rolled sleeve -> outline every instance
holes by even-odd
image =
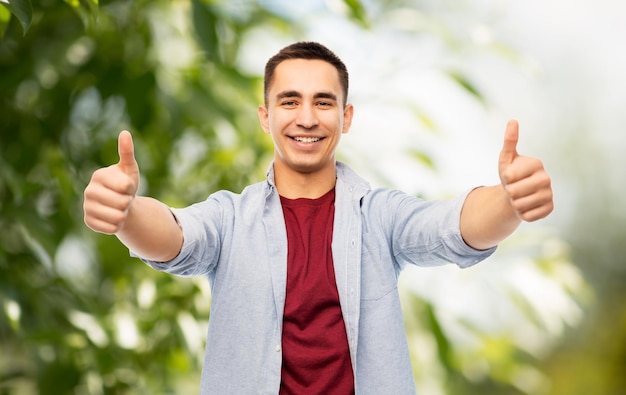
[[[460,229],[460,217],[465,199],[470,190],[450,200],[427,201],[396,191],[392,191],[382,195],[386,201],[387,211],[383,212],[381,222],[383,227],[391,227],[391,243],[394,256],[400,267],[409,264],[420,266],[438,266],[444,264],[452,263],[462,268],[469,267],[487,258],[495,251],[496,247],[486,250],[477,250],[470,246],[463,240]]]
[[[450,256],[454,257],[453,262],[458,266],[462,268],[466,268],[474,265],[491,256],[496,250],[497,246],[484,250],[479,250],[472,247],[466,243],[461,234],[460,225],[461,212],[467,195],[474,189],[471,189],[450,201],[452,208],[446,218],[447,223],[444,227],[446,230],[443,236],[444,241],[443,245],[446,246],[449,251]]]
[[[131,256],[137,257],[153,269],[175,275],[185,277],[206,274],[216,265],[220,250],[218,224],[219,210],[216,204],[207,198],[207,201],[184,208],[169,208],[183,232],[183,244],[179,253],[174,259],[166,262],[159,262],[146,259],[131,251]]]

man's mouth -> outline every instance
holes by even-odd
[[[301,143],[308,144],[314,143],[319,141],[323,139],[319,137],[301,137],[297,136],[299,137],[290,137],[294,140]]]

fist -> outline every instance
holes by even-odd
[[[122,227],[130,209],[134,198],[137,192],[139,183],[139,169],[134,156],[134,148],[131,134],[127,131],[122,131],[119,136],[118,141],[119,163],[95,171],[84,193],[84,222],[88,227],[97,232],[108,234],[113,234],[119,231]]]
[[[503,147],[499,157],[499,174],[502,185],[508,196],[512,207],[521,219],[529,222],[541,219],[551,213],[554,207],[551,180],[544,168],[543,163],[538,159],[524,156],[517,154],[517,145],[519,133],[518,121],[509,121],[507,125]]]

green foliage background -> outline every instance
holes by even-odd
[[[142,192],[179,205],[198,200],[216,188],[238,189],[263,175],[262,165],[270,147],[261,138],[256,119],[260,77],[241,74],[233,65],[241,33],[259,24],[285,25],[284,21],[259,7],[252,7],[243,18],[217,3],[193,2],[184,5],[193,17],[197,60],[178,70],[164,69],[154,51],[159,34],[168,34],[163,17],[177,8],[166,1],[104,1],[97,10],[82,3],[34,2],[33,22],[25,35],[15,19],[10,20],[0,47],[0,95],[2,99],[0,158],[0,295],[4,309],[0,317],[1,352],[0,361],[0,393],[176,393],[186,374],[199,371],[199,357],[191,352],[179,323],[183,311],[200,321],[208,318],[207,300],[195,303],[199,285],[156,274],[133,261],[114,238],[92,234],[82,224],[82,192],[94,169],[117,162],[115,136],[123,129],[133,130],[142,170]],[[141,342],[131,348],[116,341],[128,328],[115,327],[121,316],[133,316]],[[138,292],[152,282],[159,293],[141,306]],[[218,137],[218,128],[237,130],[231,141],[225,142]],[[197,156],[192,163],[184,148],[195,142]],[[58,255],[63,246],[69,247],[69,255]],[[189,168],[179,175],[180,166]],[[232,40],[220,38],[227,34]]]
[[[131,130],[142,172],[141,192],[178,207],[200,200],[216,189],[238,190],[263,177],[271,156],[271,144],[259,129],[255,109],[262,99],[261,76],[247,74],[236,64],[243,38],[261,26],[293,38],[299,36],[298,24],[259,2],[246,1],[86,0],[13,0],[0,6],[0,254],[0,394],[168,394],[197,392],[204,333],[209,314],[209,291],[202,279],[180,280],[145,268],[113,237],[94,234],[82,222],[82,193],[94,169],[117,162],[116,137],[121,129]],[[513,371],[523,363],[538,367],[554,380],[555,394],[619,394],[625,380],[618,374],[582,374],[586,347],[581,337],[599,330],[591,323],[568,335],[572,341],[541,362],[513,347],[509,339],[489,338],[482,356],[497,368],[478,380],[470,380],[460,368],[459,358],[439,321],[434,306],[411,295],[405,303],[412,317],[407,324],[408,331],[427,331],[436,343],[439,377],[451,394],[525,394],[513,381]],[[361,1],[343,0],[347,18],[362,30],[370,26],[366,10]],[[623,372],[624,342],[611,353],[613,372]],[[480,92],[459,74],[452,75],[458,84],[481,101]],[[623,332],[623,317],[616,337],[602,332],[604,348]],[[387,1],[385,7],[402,6],[402,1]],[[594,384],[598,392],[583,390]]]

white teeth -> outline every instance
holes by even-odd
[[[321,138],[315,137],[294,137],[294,141],[295,140],[302,143],[313,143],[321,140]]]

